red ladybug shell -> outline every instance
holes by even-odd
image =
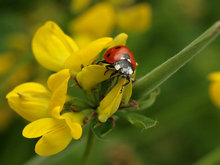
[[[130,62],[133,68],[134,71],[136,67],[135,57],[134,59],[134,57],[130,50],[125,46],[121,45],[120,45],[113,47],[109,49],[105,52],[104,57],[105,61],[111,64],[121,60],[123,60],[123,54],[128,54],[130,57]]]

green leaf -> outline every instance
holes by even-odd
[[[127,120],[132,124],[142,128],[144,129],[148,129],[154,127],[157,123],[157,121],[151,119],[141,114],[139,114],[131,112],[127,112],[123,111],[125,112],[120,111],[119,113],[119,110],[116,114],[120,117],[121,117]]]
[[[219,35],[220,31],[220,21],[218,21],[200,36],[181,51],[177,54],[162,64],[160,65],[149,73],[144,76],[135,82],[133,86],[133,95],[132,97],[136,100],[146,97],[148,95],[154,90],[158,87],[171,76],[185,64],[188,62],[195,56],[199,53],[207,46]]]
[[[94,106],[98,106],[99,104],[100,99],[99,90],[99,85],[98,87],[93,89],[90,91],[85,91],[85,94],[87,98],[90,102],[91,105]]]
[[[91,108],[91,105],[89,103],[84,100],[77,97],[72,97],[71,102],[71,104],[75,109],[80,111],[83,110]]]
[[[103,137],[113,130],[113,125],[111,121],[109,120],[108,120],[104,123],[100,123],[97,118],[96,118],[92,120],[91,124],[91,128],[93,132],[96,136],[97,138],[102,139],[103,139]]]
[[[145,110],[151,106],[153,105],[156,100],[156,98],[159,94],[160,92],[159,88],[158,90],[156,90],[150,93],[149,97],[146,99],[138,101],[139,107],[137,110]]]

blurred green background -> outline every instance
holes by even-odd
[[[160,94],[153,106],[142,112],[144,114],[154,119],[159,120],[157,126],[148,130],[142,130],[129,124],[125,121],[121,120],[116,122],[116,128],[102,141],[98,141],[94,152],[92,158],[91,164],[118,165],[124,164],[133,165],[145,164],[150,165],[184,165],[196,163],[205,165],[220,164],[220,132],[219,128],[220,122],[220,110],[211,101],[209,96],[208,89],[210,83],[207,79],[207,75],[212,72],[220,70],[220,58],[219,54],[220,48],[220,40],[219,38],[160,87]],[[1,72],[0,77],[0,83],[1,97],[0,102],[1,108],[0,125],[1,129],[0,136],[1,143],[0,154],[0,165],[12,165],[25,164],[28,160],[30,165],[40,161],[40,164],[78,164],[84,149],[85,138],[83,137],[81,141],[75,142],[64,151],[52,157],[36,157],[32,159],[35,155],[34,150],[34,145],[36,140],[23,138],[21,133],[23,128],[27,123],[7,106],[5,95],[19,83],[29,81],[46,82],[47,76],[51,73],[40,66],[34,59],[31,49],[31,40],[38,27],[48,20],[54,20],[68,34],[70,34],[68,27],[71,20],[81,14],[73,13],[70,6],[71,0],[40,0],[36,1],[20,0],[0,0],[0,58],[6,53],[10,53],[14,61],[8,68]],[[146,1],[142,0],[137,1],[133,4],[145,2],[149,3],[152,9],[152,20],[149,29],[143,32],[128,33],[129,36],[127,45],[133,53],[139,65],[137,69],[137,78],[142,76],[178,52],[197,37],[215,22],[220,19],[220,0],[150,0]],[[117,29],[112,32],[113,37],[122,30]],[[101,1],[95,0],[89,6],[95,5]],[[6,63],[0,59],[0,63],[2,66]],[[208,163],[204,160],[209,156]],[[82,11],[85,12],[89,7]]]

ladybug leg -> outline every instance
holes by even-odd
[[[120,71],[117,70],[115,71],[110,75],[110,79]]]
[[[112,73],[111,72],[110,79],[112,84],[113,80],[114,79],[112,79],[114,75],[115,75],[120,72],[117,70],[115,71]],[[118,74],[118,76],[119,76],[119,75]],[[116,75],[116,77],[117,77],[117,76]]]
[[[110,64],[104,60],[100,60],[102,61],[99,61],[95,64],[105,63],[106,64]]]
[[[104,76],[110,69],[110,68],[114,68],[115,67],[111,65],[107,65],[105,66],[107,70],[104,72]]]
[[[124,83],[122,87],[124,87],[130,83],[130,77],[128,76],[125,78],[128,80],[125,84]]]
[[[131,82],[129,81],[131,81],[129,76],[124,77],[128,80],[125,84],[124,83],[121,89],[121,93],[123,89],[123,88]]]

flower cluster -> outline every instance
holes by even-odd
[[[58,25],[50,21],[38,29],[33,39],[32,46],[35,58],[44,67],[52,71],[56,72],[49,77],[47,83],[47,87],[38,83],[30,82],[19,85],[6,96],[10,107],[25,119],[31,122],[23,129],[23,136],[29,138],[34,138],[41,137],[38,141],[35,147],[35,152],[40,155],[45,156],[56,154],[64,149],[70,142],[72,138],[77,140],[81,138],[83,130],[83,121],[89,116],[82,110],[75,109],[71,112],[71,108],[65,108],[67,104],[74,104],[74,99],[72,103],[71,95],[67,94],[70,79],[73,78],[81,89],[82,89],[87,93],[94,93],[93,91],[98,89],[97,85],[110,79],[110,74],[114,72],[114,69],[110,69],[105,75],[106,69],[105,65],[96,64],[100,54],[103,50],[108,49],[117,45],[125,45],[128,36],[124,32],[114,38],[106,37],[101,38],[94,41],[82,48],[79,48],[76,43],[61,30]],[[100,96],[97,105],[90,107],[97,116],[100,122],[106,122],[117,110],[121,103],[127,104],[129,102],[132,92],[132,81],[124,87],[122,86],[126,83],[126,79],[116,75],[113,79],[115,80],[110,88],[104,93],[99,92]]]
[[[150,26],[151,22],[151,14],[152,16],[151,6],[145,2],[141,3],[137,3],[133,0],[112,0],[102,1],[90,7],[92,0],[72,0],[72,6],[74,13],[82,13],[79,15],[70,22],[69,28],[75,39],[80,47],[83,46],[92,40],[96,39],[99,37],[107,36],[111,34],[115,29],[119,29],[120,31],[127,32],[135,33],[140,32],[147,30]]]

